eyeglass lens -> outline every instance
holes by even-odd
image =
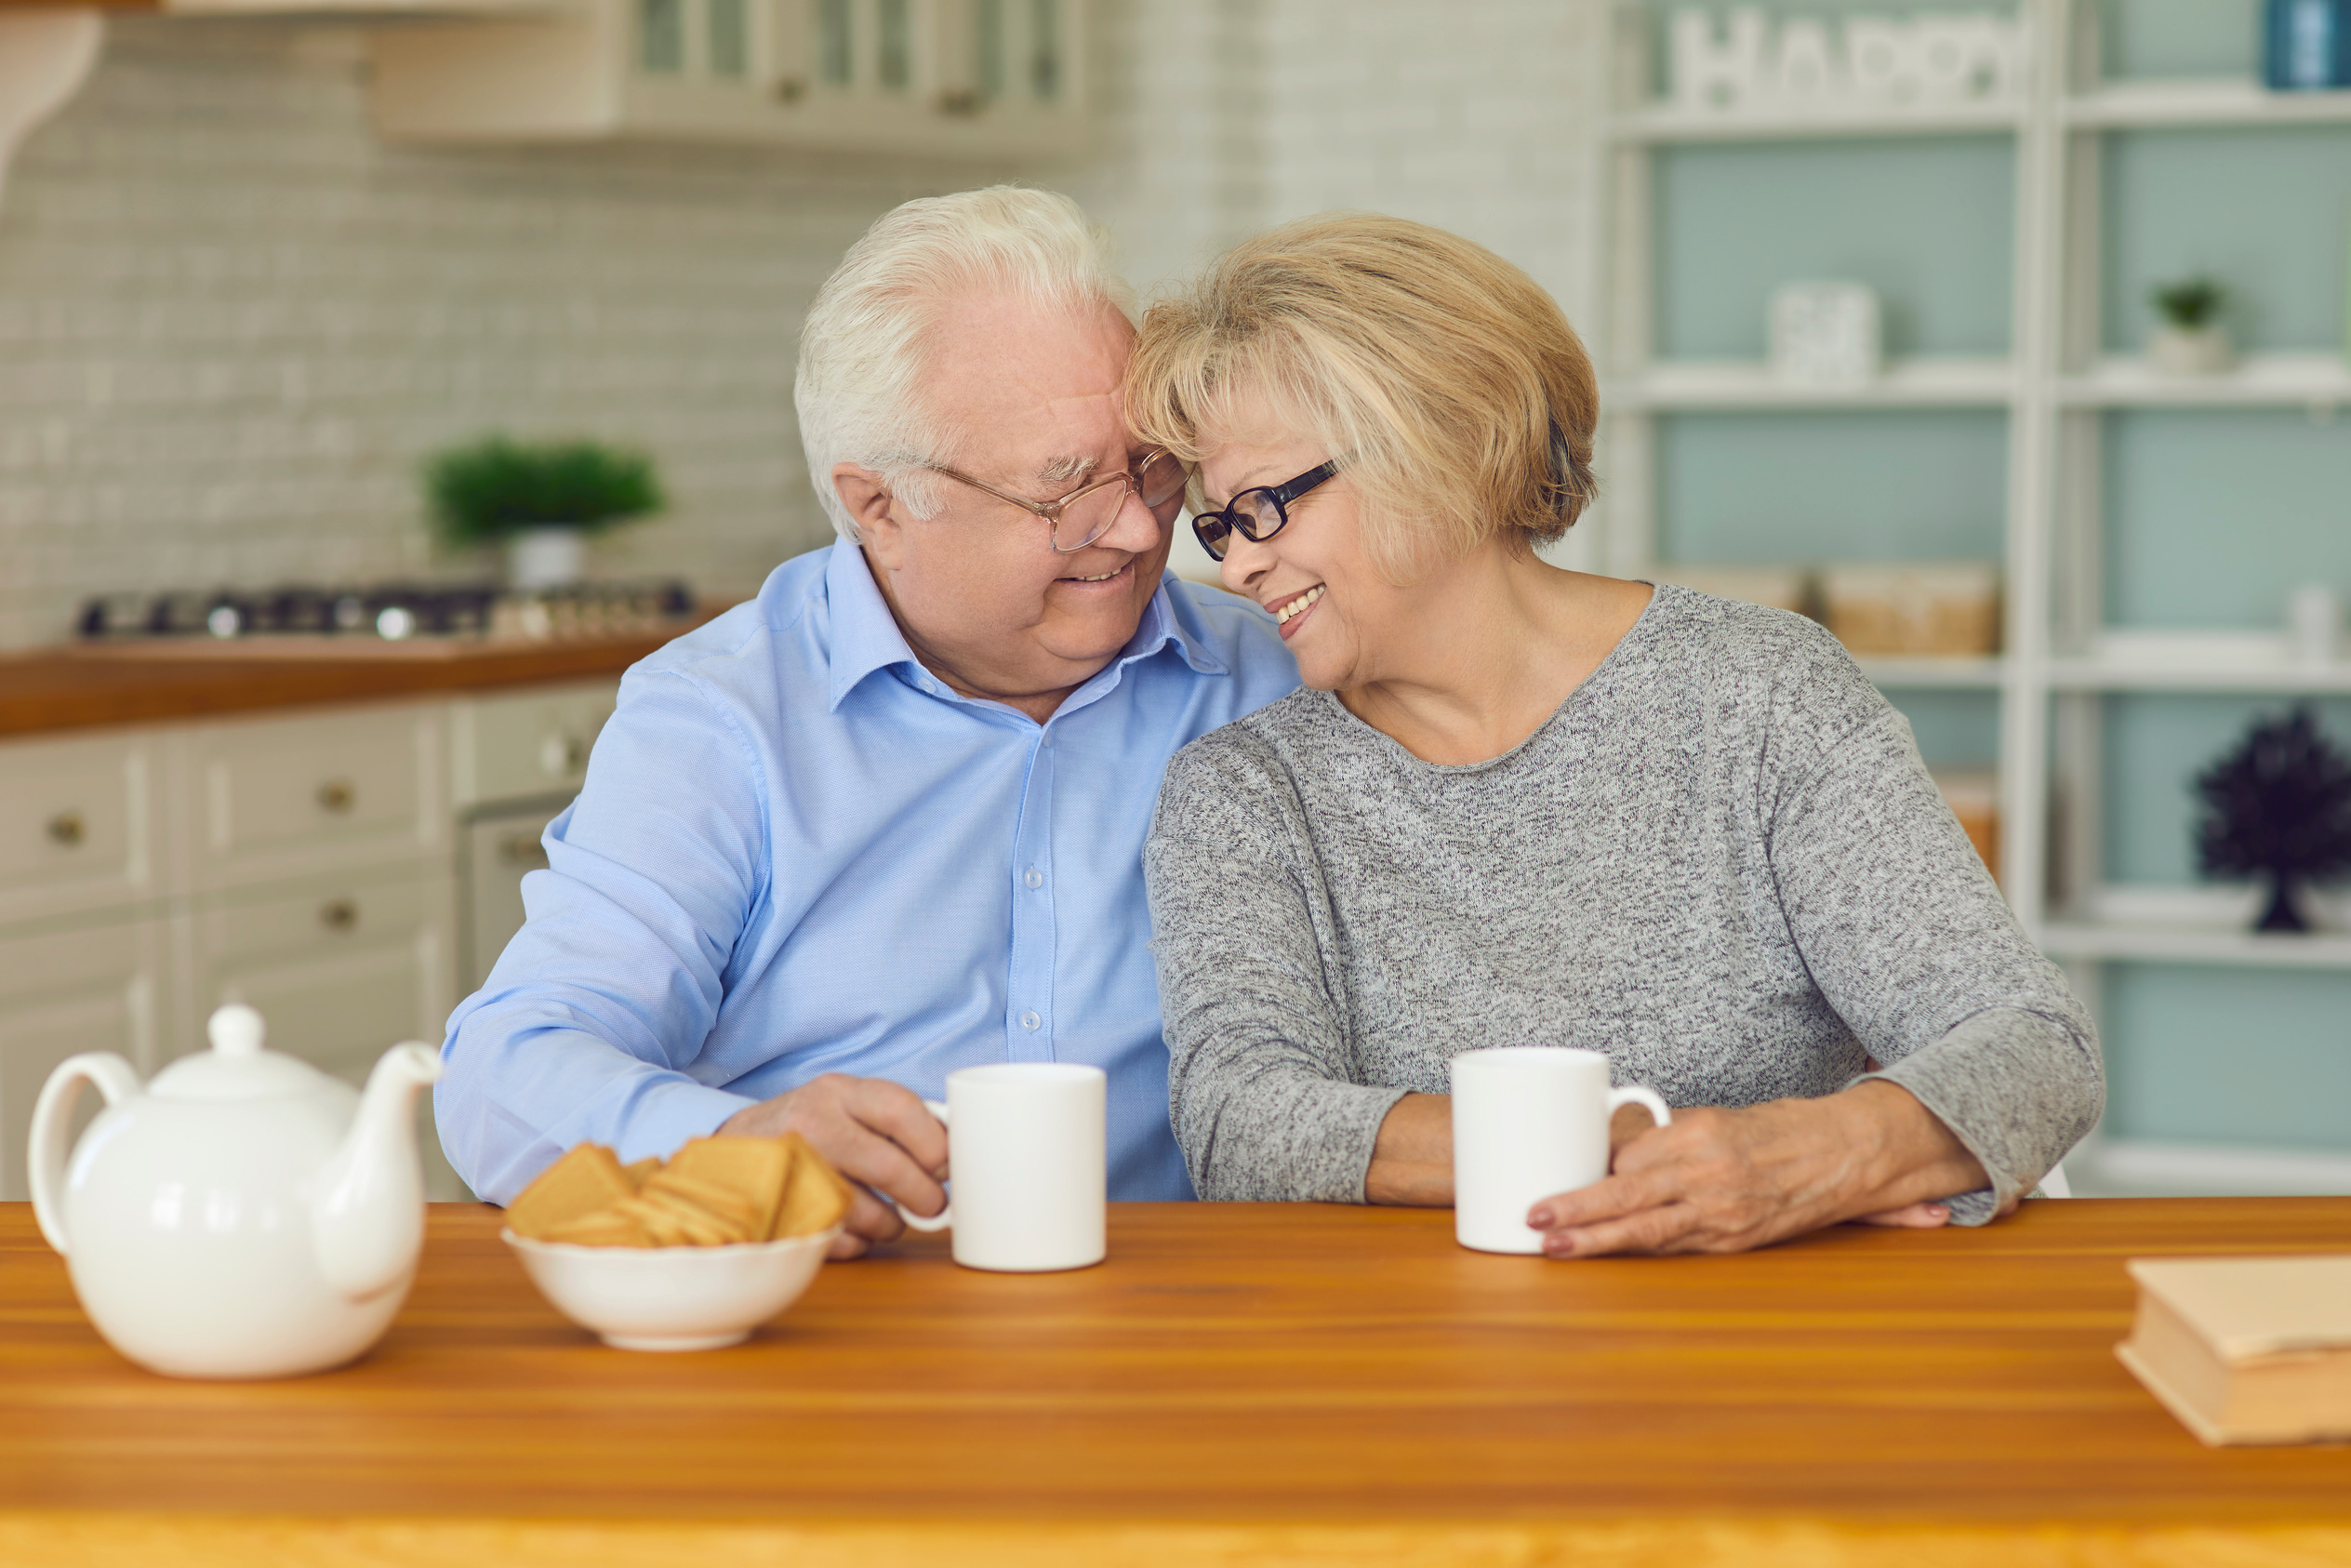
[[[1194,518],[1195,533],[1212,558],[1221,562],[1229,551],[1231,534],[1235,527],[1253,542],[1264,542],[1286,523],[1286,513],[1268,488],[1255,488],[1237,495],[1224,511]]]
[[[1187,476],[1181,464],[1165,453],[1153,454],[1138,473],[1118,475],[1067,499],[1054,525],[1054,549],[1069,553],[1094,542],[1110,529],[1132,489],[1163,524],[1172,518],[1183,494]]]

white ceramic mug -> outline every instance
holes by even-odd
[[[966,1268],[1000,1271],[1047,1271],[1085,1268],[1105,1257],[1107,1075],[1097,1067],[1058,1063],[1000,1063],[959,1070],[947,1077],[947,1103],[924,1102],[949,1127],[951,1202],[939,1215],[924,1219],[898,1206],[909,1227],[930,1232],[953,1225],[953,1259]]]
[[[1611,1088],[1609,1059],[1599,1052],[1561,1047],[1520,1046],[1475,1050],[1459,1054],[1450,1063],[1457,1242],[1465,1247],[1497,1253],[1535,1254],[1541,1249],[1541,1233],[1527,1225],[1527,1214],[1540,1200],[1593,1184],[1607,1175],[1610,1163],[1610,1122],[1615,1109],[1626,1104],[1642,1104],[1660,1126],[1671,1123],[1670,1109],[1647,1087]]]

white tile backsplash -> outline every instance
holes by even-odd
[[[59,639],[84,595],[107,590],[479,573],[488,564],[436,556],[418,500],[417,466],[434,447],[492,427],[527,434],[580,432],[644,445],[659,458],[673,511],[597,546],[602,573],[681,573],[712,592],[746,592],[775,562],[828,537],[804,476],[790,403],[795,337],[806,302],[850,240],[897,200],[1014,176],[1068,189],[1113,229],[1143,292],[1267,221],[1337,206],[1391,210],[1468,233],[1563,289],[1578,229],[1577,6],[1534,0],[1102,0],[1095,76],[1107,109],[1100,146],[1082,163],[1023,169],[711,147],[425,150],[382,145],[365,122],[364,45],[349,29],[118,17],[93,81],[20,152],[0,204],[0,648]]]

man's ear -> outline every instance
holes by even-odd
[[[903,530],[894,512],[894,499],[876,472],[862,466],[845,462],[835,465],[830,477],[837,496],[857,525],[862,543],[883,567],[895,570],[904,551]]]

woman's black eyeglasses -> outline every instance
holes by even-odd
[[[1227,555],[1231,533],[1238,532],[1250,542],[1263,543],[1281,531],[1288,521],[1287,506],[1339,472],[1335,459],[1322,464],[1280,485],[1255,487],[1237,494],[1224,509],[1194,515],[1191,525],[1201,544],[1212,558],[1221,562]]]

